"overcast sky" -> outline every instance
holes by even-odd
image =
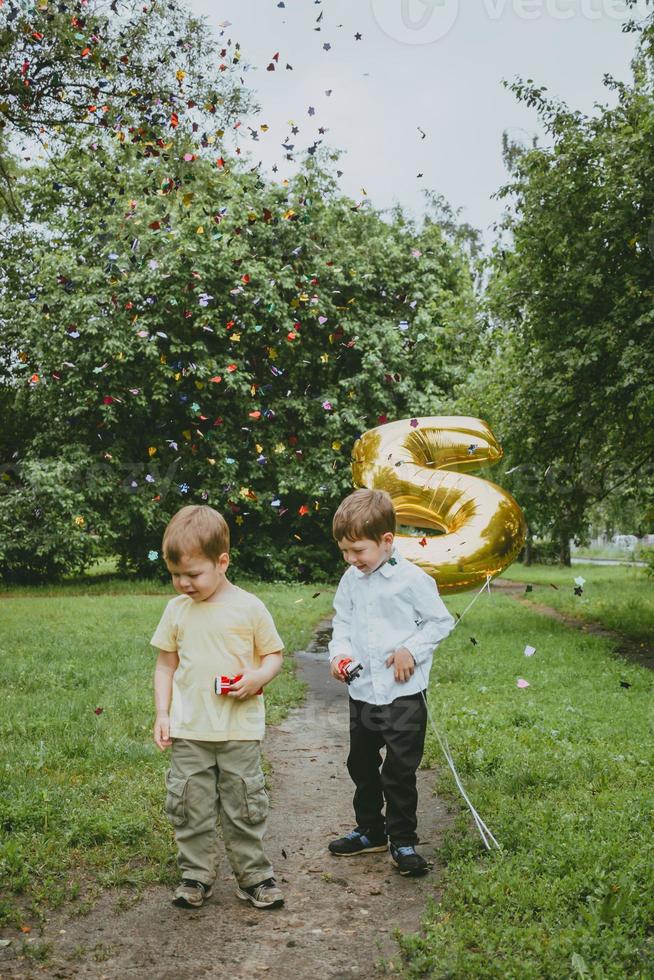
[[[578,110],[591,112],[595,103],[611,98],[601,83],[605,72],[626,80],[635,38],[620,31],[626,14],[622,0],[321,0],[184,0],[192,11],[205,16],[216,29],[242,46],[245,82],[256,92],[263,109],[257,122],[270,126],[254,145],[248,137],[242,142],[269,174],[276,162],[280,179],[292,169],[282,146],[293,124],[300,130],[289,138],[297,153],[319,139],[346,152],[340,163],[342,190],[360,201],[363,187],[374,205],[383,208],[399,202],[417,216],[423,211],[422,188],[434,189],[462,211],[462,218],[488,233],[502,206],[490,198],[506,178],[501,157],[501,135],[505,129],[513,139],[529,140],[538,130],[535,112],[522,106],[501,85],[502,79],[531,78]]]

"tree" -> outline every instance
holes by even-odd
[[[552,532],[560,544],[562,560],[569,560],[568,538],[582,532],[588,506],[610,494],[650,480],[654,458],[654,259],[649,243],[654,213],[654,62],[646,34],[634,60],[632,85],[606,81],[618,99],[614,108],[602,107],[590,118],[560,104],[531,82],[511,85],[517,97],[538,111],[551,145],[510,151],[510,181],[500,194],[508,202],[501,240],[492,254],[485,361],[479,365],[465,393],[488,407],[507,450],[507,468],[516,468],[512,489],[525,504],[533,528]]]
[[[87,137],[89,143],[106,145],[115,138],[162,150],[176,130],[201,131],[200,143],[205,147],[220,139],[220,134],[252,100],[237,79],[240,47],[227,39],[222,47],[200,19],[191,16],[177,0],[143,2],[115,0],[108,5],[99,0],[19,3],[9,0],[0,8],[0,200],[15,220],[21,213],[17,162],[32,161],[36,152],[56,161],[57,155]],[[65,171],[58,176],[60,185],[65,177]]]
[[[75,206],[53,184],[48,166],[34,172],[24,197],[43,225],[28,249],[18,248],[3,312],[7,356],[13,351],[14,407],[30,434],[18,448],[21,460],[52,459],[73,452],[85,462],[81,476],[91,514],[101,513],[110,530],[108,539],[130,569],[151,570],[166,520],[185,501],[206,501],[227,512],[240,567],[268,577],[313,577],[332,568],[336,559],[329,539],[333,507],[351,487],[349,449],[359,433],[386,418],[434,412],[460,379],[461,354],[474,344],[473,291],[467,256],[432,220],[420,230],[398,214],[391,220],[338,194],[328,168],[314,155],[292,181],[272,185],[232,156],[210,161],[179,136],[167,155],[151,156],[125,141],[81,159],[72,152],[58,161]],[[12,485],[20,490],[21,470],[15,465]]]

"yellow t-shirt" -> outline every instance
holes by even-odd
[[[215,678],[224,675],[230,677],[260,667],[261,657],[281,650],[283,645],[270,614],[261,599],[235,586],[214,601],[195,602],[188,596],[179,595],[168,603],[151,641],[152,645],[164,651],[178,651],[179,664],[174,674],[170,724],[170,737],[204,741],[247,740],[262,740],[265,728],[265,712],[263,694],[240,701],[230,696],[215,694]]]

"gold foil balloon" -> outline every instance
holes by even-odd
[[[398,552],[422,568],[435,579],[441,592],[459,592],[479,586],[511,565],[525,541],[526,527],[522,511],[513,497],[499,486],[473,475],[468,471],[495,464],[502,456],[502,450],[486,423],[476,418],[438,416],[398,421],[370,430],[361,436],[354,445],[352,466],[354,486],[386,490],[392,497],[399,524],[443,532],[434,536],[396,535]]]

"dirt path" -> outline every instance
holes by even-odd
[[[548,617],[569,627],[609,641],[613,644],[615,653],[636,664],[654,670],[654,647],[605,628],[600,623],[584,620],[567,614],[547,605],[523,598],[526,587],[525,583],[496,578],[492,585],[493,590],[512,597],[526,608]]]
[[[106,892],[86,918],[71,918],[62,913],[53,915],[36,941],[52,944],[49,958],[44,966],[15,958],[16,951],[0,949],[0,978],[73,977],[115,980],[195,980],[199,977],[247,980],[260,975],[276,980],[335,980],[352,977],[367,980],[377,975],[379,960],[397,955],[394,930],[418,931],[426,901],[437,894],[440,874],[435,851],[448,820],[446,805],[433,796],[434,773],[419,773],[421,852],[436,863],[430,876],[416,880],[400,878],[385,853],[353,858],[334,858],[325,850],[328,839],[352,828],[352,787],[344,764],[347,752],[347,696],[344,687],[328,679],[324,650],[328,632],[324,627],[308,651],[297,655],[300,675],[309,685],[306,701],[278,727],[269,729],[263,749],[272,769],[272,808],[267,849],[286,894],[285,909],[260,913],[234,897],[234,883],[225,859],[219,872],[213,899],[199,912],[180,911],[171,906],[169,888],[149,888],[140,900],[121,912],[128,894]]]

